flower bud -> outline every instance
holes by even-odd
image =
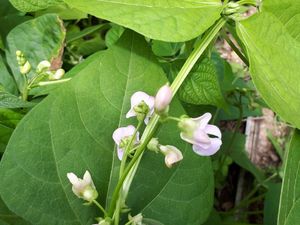
[[[20,50],[17,50],[16,52],[16,56],[19,57],[21,57],[22,53]]]
[[[159,143],[158,138],[152,138],[149,142],[147,146],[148,149],[155,152],[159,152],[160,151],[159,146],[160,146]]]
[[[45,60],[44,60],[40,62],[37,66],[36,72],[39,73],[45,72],[45,71],[49,70],[50,66],[51,68],[51,63],[49,61]]]
[[[29,62],[27,60],[24,65],[20,66],[20,73],[24,75],[30,72],[31,68],[31,66]]]
[[[165,155],[165,163],[167,167],[171,168],[173,164],[182,160],[183,158],[183,156],[180,150],[175,147],[170,145],[166,145],[166,146],[161,145],[160,148],[161,152]]]
[[[73,173],[68,173],[67,176],[72,185],[72,190],[74,194],[78,197],[83,199],[89,202],[91,202],[97,198],[98,197],[98,193],[95,187],[90,174],[88,171],[86,171],[83,177],[83,179],[79,178]]]
[[[55,80],[58,80],[62,78],[65,73],[64,69],[59,69],[53,74],[52,78]]]
[[[156,113],[161,114],[167,111],[168,109],[168,107],[172,99],[172,91],[169,85],[163,85],[159,90],[156,95],[154,105]]]

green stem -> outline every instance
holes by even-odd
[[[121,162],[119,174],[119,179],[120,179],[123,173],[126,163],[128,155],[132,146],[133,142],[135,139],[138,131],[142,125],[144,119],[140,120],[142,121],[139,121],[138,125],[133,134],[130,140],[130,141],[126,147]],[[114,224],[117,225],[119,224],[119,220],[120,212],[122,205],[122,191],[121,193],[120,191],[119,196],[117,203],[116,208],[114,215]]]
[[[142,143],[136,151],[134,156],[125,169],[117,184],[115,189],[113,193],[111,203],[108,212],[108,216],[111,217],[113,216],[117,201],[118,201],[120,191],[127,176],[130,172],[129,180],[127,183],[128,187],[130,186],[133,176],[135,173],[142,156],[144,150],[151,139],[158,125],[159,120],[160,116],[155,114],[151,119],[142,136],[141,141]],[[185,79],[197,61],[213,39],[226,22],[225,18],[220,18],[211,28],[204,36],[195,48],[184,64],[171,86],[172,92],[174,96]]]
[[[101,205],[100,203],[99,203],[95,200],[93,200],[93,202],[103,213],[105,217],[107,216],[107,212],[105,210]]]
[[[210,29],[204,36],[192,52],[184,64],[173,82],[171,86],[172,91],[174,96],[183,82],[186,78],[193,67],[202,54],[206,49],[211,42],[218,33],[221,28],[223,27],[226,22],[225,18],[220,18]]]
[[[27,75],[26,74],[22,75],[24,76],[24,85],[22,95],[22,99],[25,101],[27,101],[28,97],[28,90],[29,92],[28,87],[28,82]]]
[[[116,203],[119,197],[120,190],[122,187],[123,183],[127,176],[130,171],[135,164],[136,162],[142,154],[148,143],[151,139],[153,134],[154,134],[156,128],[159,120],[159,116],[158,115],[154,115],[150,121],[143,134],[142,139],[144,139],[142,143],[136,151],[135,155],[134,156],[125,169],[117,184],[115,189],[113,193],[111,203],[108,212],[108,217],[112,217],[113,214],[115,209]]]
[[[249,66],[249,62],[248,60],[235,44],[233,43],[224,30],[222,32],[221,30],[221,35],[226,41],[232,49],[239,57],[245,64],[248,68]]]

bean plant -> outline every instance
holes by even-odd
[[[299,129],[300,91],[300,2],[289,0],[85,0],[0,0],[0,179],[0,224],[21,225],[120,225],[212,225],[241,224],[290,225],[300,224],[299,184],[300,136]],[[262,116],[262,108],[268,108],[276,114],[276,121],[284,124],[292,131],[281,143],[269,132],[269,138],[281,163],[275,167],[258,168],[249,158],[245,141],[251,138],[248,133],[244,134],[245,118]],[[222,193],[229,184],[236,188],[232,206],[226,207],[225,200],[217,193]],[[226,43],[237,57],[238,64],[220,57],[222,43]],[[242,188],[241,180],[250,176],[249,187]],[[229,179],[237,179],[234,171],[239,171],[239,180],[235,186]],[[227,128],[230,121],[234,124],[232,129]]]

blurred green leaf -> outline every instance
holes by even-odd
[[[65,30],[62,22],[57,15],[53,14],[47,14],[42,16],[35,19],[30,20],[19,25],[12,30],[7,37],[7,46],[6,55],[7,61],[12,71],[20,91],[23,90],[24,80],[23,75],[21,75],[19,71],[19,67],[16,58],[16,51],[18,50],[22,51],[30,63],[32,67],[32,71],[28,74],[29,80],[35,75],[34,71],[39,62],[43,60],[47,60],[51,62],[52,66],[51,65],[52,69],[56,69],[60,68],[62,63],[61,58],[63,51],[65,35]]]
[[[23,12],[31,12],[47,8],[55,5],[60,4],[64,1],[62,0],[41,0],[43,1],[37,0],[9,0],[13,5],[14,7]]]
[[[136,31],[150,38],[165,41],[179,42],[192,39],[200,35],[212,25],[220,16],[223,6],[221,0],[191,0],[187,1],[177,0],[168,1],[128,0],[118,1],[96,0],[65,0],[66,3],[82,11],[103,19],[113,22]]]
[[[265,197],[264,206],[264,225],[272,225],[277,224],[277,220],[279,205],[280,196],[281,188],[281,183],[268,183],[268,189],[267,193]]]
[[[294,225],[300,223],[300,213],[299,215],[300,207],[300,175],[299,171],[300,167],[300,150],[299,152],[300,146],[300,131],[296,130],[293,136],[288,149],[287,154],[286,161],[284,162],[285,166],[284,171],[284,175],[281,193],[278,220],[278,225]]]

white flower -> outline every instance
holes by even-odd
[[[165,156],[165,163],[167,167],[171,168],[173,164],[174,164],[182,160],[183,158],[183,156],[180,150],[175,147],[176,146],[166,145],[167,146],[160,145],[160,147],[159,147],[161,151]]]
[[[94,184],[90,174],[88,171],[86,171],[83,177],[83,179],[79,178],[73,173],[67,173],[67,176],[69,180],[72,185],[72,190],[74,194],[78,197],[90,202],[94,200],[98,197],[98,192],[97,192]]]
[[[193,144],[193,148],[194,152],[202,156],[209,156],[215,154],[219,150],[222,143],[221,138],[221,134],[220,129],[216,126],[208,124],[208,123],[212,116],[210,113],[206,113],[198,118],[184,118],[179,123],[179,127],[183,130],[180,134],[181,138],[189,143]],[[212,135],[216,137],[210,137],[209,135]]]
[[[125,149],[129,143],[135,131],[135,127],[131,125],[130,125],[126,127],[121,127],[115,130],[112,135],[113,139],[117,145],[117,154],[119,159],[122,160],[122,159],[124,152]],[[137,144],[139,141],[139,132],[137,132],[135,139],[133,142],[133,144]]]
[[[126,113],[126,118],[137,116],[138,118],[139,114],[145,114],[147,115],[143,115],[144,121],[146,125],[149,121],[149,117],[150,118],[154,111],[154,97],[152,96],[150,96],[144,92],[138,91],[139,92],[135,92],[131,97],[131,107],[127,114]],[[147,108],[144,106],[148,106]]]
[[[167,110],[170,103],[172,99],[172,91],[169,85],[165,85],[161,87],[157,93],[155,99],[154,107],[156,112],[158,113],[162,113]]]

